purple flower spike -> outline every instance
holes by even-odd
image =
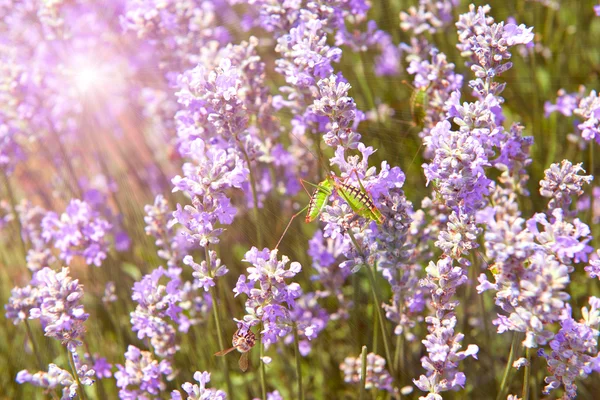
[[[404,31],[411,31],[415,35],[420,35],[426,32],[433,34],[443,30],[446,27],[454,20],[453,13],[453,9],[458,6],[459,0],[439,0],[434,2],[424,1],[420,1],[418,8],[413,6],[409,7],[408,12],[400,12],[400,28]]]
[[[34,272],[51,265],[56,261],[51,249],[47,245],[42,233],[42,221],[46,214],[45,210],[38,206],[34,206],[29,200],[22,200],[17,209],[22,229],[22,235],[24,242],[29,244],[29,249],[27,255],[27,267]]]
[[[276,343],[278,339],[290,333],[292,329],[292,321],[290,311],[295,305],[295,301],[301,294],[301,287],[296,283],[286,283],[286,280],[294,277],[301,271],[301,265],[297,262],[292,262],[288,268],[289,258],[283,255],[280,262],[277,258],[277,250],[270,250],[266,248],[261,251],[254,247],[246,253],[243,261],[253,264],[247,268],[248,275],[240,275],[234,291],[235,295],[244,294],[248,296],[244,307],[249,313],[243,317],[243,324],[250,327],[263,323],[262,340],[265,345],[270,345]]]
[[[574,196],[579,196],[584,193],[583,186],[590,183],[594,178],[590,175],[580,175],[586,171],[582,168],[582,163],[574,164],[568,160],[564,160],[559,164],[555,163],[545,170],[545,177],[540,183],[540,194],[545,197],[550,198],[548,205],[549,209],[561,208],[567,213]]]
[[[125,365],[117,365],[118,370],[115,374],[120,399],[125,400],[132,400],[142,398],[150,398],[158,395],[166,389],[166,385],[163,379],[167,379],[174,372],[168,360],[163,360],[159,362],[153,358],[151,353],[147,351],[142,351],[131,344],[125,354]]]
[[[327,36],[324,32],[324,22],[315,15],[310,13],[305,13],[300,16],[298,25],[290,30],[289,34],[279,38],[275,50],[283,56],[276,61],[276,71],[285,76],[286,81],[289,85],[305,88],[315,85],[317,79],[327,77],[333,73],[332,63],[339,62],[342,52],[339,48],[326,45]]]
[[[193,377],[199,384],[193,384],[186,381],[182,386],[183,389],[187,394],[186,400],[226,400],[227,396],[224,391],[211,388],[206,388],[207,383],[210,382],[210,372],[202,372],[196,371]],[[182,399],[181,394],[175,390],[172,394],[172,399]]]
[[[11,295],[5,307],[6,313],[6,318],[11,319],[15,326],[29,318],[30,312],[33,308],[39,308],[40,304],[40,293],[37,287],[33,287],[29,285],[22,288],[15,287],[11,291]]]
[[[69,268],[63,268],[59,273],[49,268],[45,268],[36,273],[35,278],[38,294],[39,302],[38,306],[31,309],[29,319],[40,319],[46,336],[53,337],[59,340],[73,352],[75,347],[81,344],[80,339],[85,331],[84,323],[90,314],[85,313],[81,301],[83,297],[83,286],[79,284],[78,280],[73,280],[69,275]]]
[[[574,111],[574,114],[583,118],[585,121],[578,125],[578,127],[581,131],[582,136],[584,140],[589,141],[594,140],[598,143],[600,143],[600,99],[595,90],[592,90],[588,96],[581,99],[578,106]]]
[[[584,268],[590,278],[595,278],[600,279],[600,250],[597,250],[596,255],[595,253],[595,258],[591,259],[589,265]]]
[[[63,387],[63,399],[71,399],[75,397],[77,393],[78,387],[77,383],[71,374],[67,371],[60,368],[56,365],[51,363],[48,367],[48,372],[41,371],[34,374],[32,374],[25,370],[20,371],[17,375],[16,380],[19,384],[30,383],[36,386],[51,390],[61,387]]]
[[[88,265],[101,266],[108,253],[109,245],[107,238],[112,225],[102,217],[87,203],[73,198],[67,207],[65,212],[60,216],[53,212],[49,212],[42,220],[43,238],[48,242],[52,242],[55,247],[60,250],[60,258],[69,265],[75,255],[83,257]]]
[[[547,101],[544,105],[545,115],[547,118],[551,113],[555,112],[559,112],[565,116],[570,117],[577,106],[578,102],[577,96],[572,94],[566,93],[565,89],[560,89],[557,94],[556,104],[553,104]]]
[[[112,377],[112,364],[108,363],[107,359],[104,357],[99,357],[96,354],[95,358],[95,362],[92,368],[96,371],[96,376],[100,379],[108,378]]]
[[[584,378],[597,369],[599,353],[597,348],[599,332],[597,328],[600,321],[600,299],[593,297],[589,297],[590,309],[582,308],[583,320],[578,322],[571,317],[571,308],[568,304],[561,314],[561,328],[549,345],[552,350],[550,354],[542,353],[543,357],[547,359],[549,376],[544,379],[547,385],[544,389],[544,395],[564,385],[565,393],[563,399],[574,399],[577,394],[577,386],[575,382],[578,378]]]
[[[211,265],[208,265],[207,260],[203,260],[200,264],[194,262],[192,256],[186,255],[183,260],[183,263],[194,268],[193,277],[197,279],[199,286],[203,287],[205,291],[209,291],[210,287],[215,286],[214,278],[225,275],[228,271],[227,267],[225,265],[221,265],[221,259],[218,258],[215,251],[210,250],[209,253],[210,260],[208,261]]]
[[[511,57],[510,47],[521,44],[532,45],[534,36],[531,32],[532,28],[528,28],[523,25],[495,23],[493,18],[486,15],[491,9],[489,5],[479,7],[475,11],[475,6],[471,4],[468,12],[459,16],[459,20],[456,24],[459,36],[459,43],[457,47],[461,52],[462,57],[470,57],[472,63],[471,68],[477,78],[469,83],[482,98],[489,94],[499,95],[504,90],[504,84],[494,83],[494,78],[500,75],[512,67],[512,62],[508,61]]]
[[[311,108],[315,115],[328,117],[331,121],[328,126],[328,130],[323,137],[326,144],[332,147],[341,146],[348,148],[357,148],[360,140],[360,135],[352,129],[358,112],[353,98],[348,96],[348,92],[351,87],[347,82],[341,80],[336,75],[332,75],[321,80],[317,84],[320,96],[314,102]]]
[[[367,361],[365,385],[365,389],[372,389],[383,390],[394,393],[394,390],[392,386],[393,380],[391,376],[385,367],[386,363],[384,358],[374,353],[369,353],[367,356]],[[362,360],[360,356],[358,357],[346,357],[343,363],[341,363],[340,368],[344,374],[344,381],[347,383],[358,384],[361,382]]]
[[[131,314],[132,331],[136,332],[139,339],[149,338],[156,354],[162,357],[171,357],[180,349],[176,342],[176,331],[174,327],[167,322],[167,311],[170,307],[175,306],[178,299],[176,296],[170,296],[167,292],[167,286],[159,283],[159,280],[164,276],[169,277],[167,271],[160,267],[150,274],[143,277],[142,281],[134,283],[132,299],[139,304]]]

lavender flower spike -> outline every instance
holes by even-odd
[[[47,242],[53,242],[54,246],[60,250],[60,258],[69,264],[75,256],[83,256],[87,264],[93,264],[99,267],[107,256],[109,245],[106,237],[113,226],[98,214],[88,203],[74,198],[67,207],[64,213],[59,216],[53,212],[49,212],[42,221],[43,231],[42,236]]]
[[[35,278],[38,290],[39,306],[31,309],[29,319],[40,319],[46,336],[53,337],[60,340],[71,352],[82,343],[79,340],[85,331],[84,323],[89,315],[85,313],[81,300],[83,296],[83,287],[78,280],[73,280],[69,275],[69,268],[63,268],[59,273],[47,267],[36,273]]]
[[[251,327],[263,323],[262,339],[264,344],[268,345],[276,343],[278,339],[290,333],[292,329],[290,310],[295,304],[295,300],[301,295],[301,289],[298,283],[286,283],[286,279],[292,278],[300,272],[302,266],[297,262],[293,262],[286,268],[289,261],[288,257],[282,256],[280,262],[277,258],[277,250],[270,250],[266,248],[261,251],[254,247],[247,252],[243,261],[253,264],[247,269],[248,275],[240,275],[234,291],[236,296],[242,293],[248,296],[245,305],[248,314],[243,317],[242,324]]]
[[[574,399],[577,394],[577,386],[574,381],[579,378],[584,378],[595,370],[597,373],[600,368],[597,338],[599,334],[598,327],[600,320],[600,299],[592,296],[589,300],[590,310],[585,307],[581,310],[584,318],[581,322],[575,321],[571,315],[571,309],[569,305],[564,309],[561,318],[561,328],[550,344],[552,351],[549,355],[542,352],[548,363],[548,371],[552,374],[544,379],[547,385],[544,389],[544,395],[559,387],[564,385],[565,393],[562,399]]]
[[[574,164],[568,160],[564,160],[559,164],[555,163],[545,170],[545,177],[540,183],[540,194],[545,197],[550,198],[548,205],[548,209],[561,208],[567,212],[574,195],[579,196],[583,194],[583,185],[588,184],[593,180],[593,176],[589,175],[580,175],[580,173],[585,173],[581,163]]]
[[[36,386],[49,390],[53,390],[59,387],[63,387],[63,392],[62,399],[73,399],[77,394],[77,382],[69,372],[60,368],[55,364],[49,364],[47,373],[42,371],[32,374],[25,370],[20,371],[17,375],[16,380],[19,384],[30,383]]]
[[[125,365],[117,365],[118,370],[115,374],[120,399],[125,400],[130,400],[154,397],[166,389],[166,385],[163,379],[174,373],[168,360],[156,361],[148,351],[140,351],[137,347],[130,345],[125,355]]]
[[[206,388],[207,383],[210,381],[210,372],[203,372],[195,371],[193,378],[200,384],[193,384],[189,382],[185,382],[182,386],[183,389],[187,394],[186,400],[226,400],[227,396],[224,391],[211,388]],[[171,400],[180,400],[182,399],[180,391],[174,391],[173,390]]]

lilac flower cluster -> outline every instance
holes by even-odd
[[[541,354],[547,361],[549,376],[544,379],[547,385],[544,389],[544,394],[563,386],[565,390],[564,399],[574,399],[577,395],[576,379],[586,377],[593,372],[600,372],[600,354],[597,350],[600,320],[600,299],[592,296],[589,301],[590,309],[582,308],[583,321],[577,322],[571,317],[571,308],[568,304],[561,314],[560,321],[561,328],[550,343],[551,353],[547,355],[542,349]]]
[[[16,287],[11,290],[11,295],[7,303],[4,307],[6,312],[6,318],[12,320],[13,324],[17,325],[29,319],[31,310],[35,308],[39,309],[40,303],[39,290],[34,286],[29,285],[22,287]]]
[[[111,303],[113,303],[117,301],[116,288],[115,282],[111,281],[110,281],[106,283],[105,287],[104,294],[102,297],[102,301],[106,306]]]
[[[512,57],[508,48],[521,44],[532,46],[533,35],[532,28],[528,28],[524,25],[498,23],[494,23],[493,18],[486,15],[490,10],[489,6],[478,7],[475,11],[475,6],[471,4],[468,12],[459,16],[459,20],[456,24],[460,42],[457,46],[463,57],[470,57],[472,62],[471,69],[477,78],[470,82],[470,86],[480,97],[485,98],[488,94],[499,95],[503,90],[505,85],[494,82],[494,78],[500,75],[512,67],[512,62],[506,61]]]
[[[455,390],[465,386],[466,378],[465,374],[457,370],[458,362],[470,356],[475,358],[479,350],[478,345],[469,345],[465,351],[460,351],[464,334],[454,332],[457,320],[454,311],[459,302],[452,299],[458,287],[468,281],[462,266],[455,266],[451,257],[440,258],[437,263],[431,262],[426,269],[427,277],[420,283],[430,291],[432,296],[432,303],[435,307],[435,314],[425,319],[428,324],[429,333],[423,341],[427,350],[428,354],[421,358],[421,363],[428,373],[414,380],[415,386],[424,391],[429,392],[429,396],[422,396],[423,399],[434,398],[444,391]]]
[[[420,35],[426,32],[434,34],[442,30],[453,22],[453,9],[458,6],[459,1],[455,0],[445,0],[432,2],[424,0],[420,0],[418,7],[410,6],[407,12],[400,12],[400,28],[405,31],[411,31],[415,35]]]
[[[216,3],[208,1],[185,0],[181,1],[160,1],[126,0],[124,13],[120,17],[121,24],[125,31],[134,31],[139,38],[147,39],[160,56],[159,66],[167,72],[173,83],[178,73],[202,60],[201,54],[208,47],[214,45],[224,45],[230,41],[229,31],[218,23],[218,13],[226,11],[226,2]]]
[[[410,341],[414,341],[416,337],[411,331],[422,318],[421,314],[425,307],[425,291],[419,282],[422,270],[416,259],[415,242],[411,240],[410,230],[412,226],[414,213],[412,205],[406,198],[402,190],[392,187],[380,202],[380,211],[387,216],[385,223],[379,228],[377,244],[377,267],[391,286],[392,294],[389,304],[385,303],[382,306],[385,311],[387,318],[395,324],[394,335],[402,335]]]
[[[294,193],[298,186],[289,174],[294,174],[293,159],[287,156],[283,148],[261,138],[260,131],[276,134],[279,128],[273,124],[271,99],[264,87],[264,65],[256,53],[257,39],[251,38],[248,42],[224,48],[212,59],[183,74],[179,80],[182,89],[178,92],[178,101],[184,107],[177,113],[178,135],[181,141],[179,151],[184,157],[188,157],[194,162],[183,164],[184,177],[177,176],[173,180],[175,191],[180,190],[192,197],[192,205],[176,211],[174,215],[178,222],[190,230],[189,239],[204,247],[209,243],[217,243],[222,230],[213,226],[217,220],[222,224],[231,224],[236,211],[224,191],[233,188],[242,188],[247,195],[249,206],[260,207],[266,195],[273,187],[269,163],[285,171],[288,183],[281,185]],[[257,115],[256,124],[249,124],[248,113]],[[268,163],[258,161],[267,159]]]
[[[282,56],[276,62],[275,70],[285,77],[287,85],[279,88],[281,95],[277,97],[277,103],[291,111],[293,115],[290,152],[297,155],[298,159],[310,159],[306,149],[312,147],[312,139],[305,136],[306,132],[320,133],[327,122],[313,107],[314,101],[320,98],[319,91],[329,86],[328,93],[338,95],[340,102],[337,107],[345,107],[344,101],[352,100],[341,93],[349,89],[337,84],[345,81],[339,73],[337,79],[329,78],[334,73],[333,64],[339,62],[342,51],[337,45],[343,44],[356,43],[353,36],[346,33],[346,20],[356,22],[363,21],[369,8],[367,3],[360,1],[348,3],[309,2],[304,9],[301,3],[288,3],[287,6],[295,10],[286,10],[287,24],[275,25],[280,29],[273,32],[278,41],[274,50]],[[350,139],[349,144],[352,148],[356,142],[352,136],[357,134],[346,131],[347,125],[338,119],[337,125],[330,126],[327,130],[340,135],[344,141]],[[272,8],[265,8],[262,12],[267,21],[280,20],[277,12],[271,13]],[[369,23],[369,29],[389,42],[389,35],[378,32],[373,24]],[[327,45],[328,34],[335,32],[336,36],[336,46]],[[361,121],[365,116],[348,114],[344,117],[357,118]],[[358,50],[373,43],[358,43]],[[348,112],[354,107],[351,101]],[[335,104],[336,98],[332,100],[329,104]],[[330,80],[319,83],[323,79]]]
[[[211,58],[180,76],[179,83],[181,90],[177,93],[178,102],[183,106],[177,114],[178,134],[180,141],[180,153],[187,158],[192,142],[199,138],[204,140],[204,146],[212,151],[225,151],[241,159],[240,166],[245,172],[235,187],[241,187],[248,196],[249,207],[261,207],[266,196],[275,187],[282,192],[294,194],[300,189],[295,177],[296,171],[295,160],[276,140],[281,129],[273,115],[275,111],[274,101],[266,87],[265,63],[261,61],[257,51],[258,40],[252,36],[248,41],[235,46],[230,45],[221,49]],[[190,156],[195,161],[200,162],[197,156]],[[255,115],[251,122],[247,115]],[[176,187],[180,184],[176,179],[173,183]],[[280,174],[272,175],[273,169]]]
[[[239,322],[248,328],[262,324],[261,336],[263,344],[268,346],[277,342],[279,338],[291,333],[293,320],[290,311],[295,305],[297,299],[301,296],[302,292],[298,283],[286,283],[286,279],[294,278],[301,270],[301,265],[297,262],[292,262],[288,268],[289,258],[283,255],[280,262],[277,258],[277,250],[270,250],[266,248],[261,251],[254,247],[245,254],[243,261],[249,263],[253,266],[247,268],[248,275],[241,274],[234,290],[235,295],[246,294],[248,298],[245,303],[245,308],[248,313]]]
[[[371,389],[384,390],[393,393],[394,391],[392,385],[393,379],[385,367],[386,363],[384,358],[374,353],[369,353],[367,356],[367,360],[365,384],[365,389]],[[361,381],[362,360],[360,356],[356,358],[352,357],[346,357],[343,363],[340,364],[340,369],[344,375],[344,380],[346,383],[359,384]]]
[[[0,110],[0,169],[3,174],[10,174],[18,162],[25,159],[25,151],[22,143],[27,141],[27,136],[26,132],[23,128],[21,117],[25,110],[19,107],[19,102],[15,98],[19,88],[16,84],[24,73],[25,68],[18,60],[18,50],[3,44],[2,49],[0,68],[0,102],[3,106]]]
[[[200,285],[182,281],[180,268],[173,267],[166,270],[160,266],[150,274],[143,277],[141,281],[134,283],[132,298],[138,304],[135,310],[131,312],[132,331],[136,332],[139,339],[149,338],[155,353],[160,357],[172,357],[180,349],[176,336],[176,330],[173,325],[174,322],[180,332],[186,333],[190,327],[202,321],[210,310],[212,304],[209,296],[198,296],[196,292]],[[164,285],[160,282],[163,277],[168,281]]]
[[[109,196],[118,190],[118,186],[112,178],[100,174],[95,176],[93,181],[82,185],[82,189],[86,188],[83,195],[83,201],[88,204],[96,212],[100,218],[104,218],[108,222],[111,227],[107,233],[112,235],[115,250],[119,252],[124,252],[128,251],[131,245],[131,240],[128,234],[123,227],[123,215],[114,212],[110,206]]]
[[[146,234],[154,237],[156,246],[160,249],[157,251],[158,256],[166,260],[169,267],[173,267],[183,260],[184,255],[188,253],[193,247],[182,232],[176,231],[173,226],[174,222],[167,200],[161,195],[157,195],[153,204],[144,206],[145,213],[144,220],[146,224],[145,230]]]
[[[187,382],[181,386],[187,395],[186,400],[226,400],[227,396],[224,391],[211,388],[206,388],[207,383],[210,382],[210,373],[196,371],[193,377],[199,384],[194,384]],[[175,389],[171,394],[171,400],[182,400],[183,398],[180,392]]]
[[[55,262],[55,258],[43,237],[42,228],[42,219],[46,216],[46,212],[42,207],[34,206],[30,201],[24,200],[16,207],[18,212],[21,225],[21,235],[24,241],[29,247],[26,257],[27,267],[33,272],[37,271],[45,267],[48,267]]]
[[[348,96],[348,92],[351,87],[349,83],[341,81],[335,74],[323,79],[318,82],[319,96],[314,102],[311,108],[314,114],[320,116],[328,117],[330,122],[327,127],[327,131],[323,137],[326,144],[331,147],[342,146],[345,148],[354,149],[357,147],[361,137],[360,134],[352,129],[359,114],[353,99]]]
[[[197,279],[198,286],[202,287],[207,293],[211,287],[215,286],[214,278],[222,276],[229,272],[226,266],[221,264],[221,260],[217,257],[217,253],[211,250],[208,252],[209,258],[208,260],[204,260],[199,264],[193,261],[192,256],[188,255],[183,258],[183,263],[194,268],[193,277]]]
[[[569,213],[569,207],[571,203],[573,195],[580,196],[584,193],[583,188],[583,184],[589,184],[593,180],[593,176],[584,176],[577,174],[580,172],[585,172],[581,163],[573,165],[569,160],[564,160],[559,164],[553,164],[545,172],[545,178],[540,183],[540,194],[545,197],[550,198],[548,205],[548,209],[561,209],[564,213]]]
[[[67,371],[62,369],[55,364],[50,363],[48,367],[48,372],[40,371],[34,374],[32,374],[25,370],[20,371],[17,375],[16,380],[19,384],[28,383],[45,389],[51,391],[62,386],[62,395],[61,400],[68,400],[74,398],[78,392],[78,386],[77,381],[73,378],[72,374]],[[88,370],[87,373],[79,377],[80,381],[82,385],[90,386],[94,383],[93,378],[94,374],[94,370]]]
[[[173,216],[177,222],[187,229],[182,233],[190,243],[204,247],[211,243],[218,243],[223,229],[215,227],[216,223],[228,224],[233,221],[236,211],[224,191],[230,188],[240,188],[242,183],[247,177],[248,171],[239,155],[231,149],[225,150],[209,146],[201,139],[195,139],[191,144],[188,154],[196,163],[187,163],[183,165],[184,177],[178,176],[173,177],[174,191],[180,190],[192,195],[192,205],[187,205],[183,208],[178,204]]]
[[[42,236],[47,242],[51,242],[60,252],[59,257],[69,265],[76,255],[83,257],[88,265],[93,264],[99,268],[107,256],[109,245],[107,235],[112,226],[108,221],[103,218],[87,203],[77,199],[72,199],[68,205],[64,213],[60,215],[54,212],[48,212],[41,222],[43,231]]]
[[[539,245],[538,249],[555,256],[558,261],[567,264],[587,261],[588,255],[593,249],[587,243],[591,241],[590,230],[588,226],[577,218],[570,222],[561,209],[552,209],[552,224],[547,219],[546,214],[536,213],[527,223],[527,228],[534,236]],[[538,228],[538,224],[545,228],[541,233]]]
[[[319,298],[318,293],[310,292],[308,293],[303,293],[295,302],[290,314],[290,319],[294,321],[299,342],[298,345],[300,354],[305,357],[311,352],[311,341],[316,338],[326,327],[329,321],[330,317],[329,313],[318,303]],[[284,339],[284,343],[291,344],[295,339],[293,333],[289,333]]]
[[[49,268],[44,268],[35,274],[34,278],[37,301],[36,307],[30,308],[29,319],[39,319],[44,329],[45,336],[53,337],[61,341],[72,353],[80,343],[85,330],[84,323],[90,314],[85,313],[81,301],[83,294],[83,287],[77,279],[73,280],[69,275],[69,268],[63,268],[59,273]]]
[[[547,118],[551,113],[557,112],[565,116],[569,117],[573,115],[573,111],[577,108],[579,102],[584,94],[585,88],[580,85],[579,92],[575,93],[567,93],[565,89],[559,89],[557,93],[556,103],[554,104],[547,100],[544,105],[545,115]]]
[[[85,354],[88,361],[93,362],[93,369],[97,378],[100,379],[104,379],[112,377],[112,364],[109,363],[105,357],[100,357],[96,353],[93,358],[89,354]]]
[[[548,115],[554,112],[559,112],[565,116],[569,117],[574,115],[584,120],[577,125],[581,137],[587,142],[594,140],[600,144],[600,98],[595,90],[591,90],[589,95],[585,96],[585,87],[581,86],[578,92],[574,93],[568,93],[563,89],[559,89],[556,104],[545,102],[545,113]]]
[[[522,138],[521,129],[514,127],[507,134],[502,127],[503,117],[501,107],[503,100],[499,95],[505,86],[493,80],[513,65],[509,62],[503,62],[511,57],[508,48],[518,44],[528,44],[533,38],[530,28],[513,24],[496,23],[485,14],[490,10],[489,6],[481,7],[476,11],[472,4],[469,12],[460,16],[457,25],[459,36],[458,47],[462,55],[471,59],[476,79],[469,83],[478,98],[477,102],[460,104],[458,92],[454,92],[446,101],[447,115],[460,128],[454,132],[447,120],[439,121],[424,140],[428,152],[432,157],[431,161],[423,166],[428,182],[433,182],[436,196],[429,204],[444,201],[450,215],[437,216],[446,222],[439,232],[436,244],[444,253],[438,262],[431,262],[426,270],[428,276],[420,282],[431,292],[434,315],[427,317],[429,333],[424,342],[429,353],[420,360],[427,373],[414,381],[418,388],[429,393],[425,398],[433,398],[448,390],[455,390],[464,386],[466,378],[463,373],[457,371],[458,361],[470,356],[476,357],[478,347],[470,344],[466,351],[460,351],[463,334],[455,332],[456,318],[454,310],[459,303],[452,299],[458,287],[467,282],[466,267],[471,265],[466,256],[479,246],[477,240],[482,231],[476,224],[476,214],[487,205],[487,197],[494,186],[486,174],[486,169],[493,166],[508,173],[521,172],[527,157],[522,155],[527,149],[530,142]],[[520,162],[511,162],[514,155]]]
[[[480,208],[485,196],[488,194],[490,179],[486,177],[485,170],[490,164],[487,158],[485,149],[479,139],[465,132],[451,130],[451,124],[447,121],[442,121],[433,128],[429,137],[424,140],[424,144],[428,147],[434,156],[430,163],[423,166],[428,183],[433,182],[436,191],[443,199],[449,207],[463,209],[468,213],[475,209]]]
[[[600,279],[600,250],[598,250],[595,255],[596,257],[590,260],[590,261],[589,265],[584,268],[586,272],[587,272],[590,278],[596,278]]]
[[[580,116],[584,121],[577,126],[581,130],[581,134],[584,140],[589,141],[594,140],[598,143],[600,143],[600,99],[595,90],[592,90],[588,96],[581,99],[577,108],[573,111],[575,115]]]
[[[553,164],[546,172],[540,191],[545,197],[550,197],[548,214],[536,214],[526,222],[521,216],[513,194],[497,191],[501,201],[495,201],[496,206],[489,208],[478,217],[488,228],[485,236],[488,256],[496,262],[491,269],[495,279],[493,284],[482,274],[479,278],[478,292],[490,289],[496,290],[496,303],[508,315],[500,314],[494,322],[499,332],[512,331],[525,332],[524,345],[530,349],[545,344],[554,337],[551,323],[558,322],[569,298],[566,288],[569,282],[569,275],[573,270],[573,263],[587,260],[592,249],[587,243],[591,240],[589,227],[578,219],[574,219],[567,206],[573,201],[569,197],[580,193],[583,184],[590,181],[590,177],[579,175],[582,169],[565,160],[561,165]],[[556,194],[557,188],[563,189],[560,196]],[[542,226],[544,230],[540,232],[538,225]]]
[[[158,361],[153,358],[151,353],[147,351],[142,351],[130,344],[125,355],[125,365],[117,364],[118,371],[115,374],[120,399],[127,399],[150,398],[157,396],[166,389],[165,379],[169,380],[174,371],[169,361],[166,360]]]
[[[7,318],[11,319],[15,325],[26,320],[39,319],[46,336],[60,340],[67,350],[74,363],[73,373],[77,373],[79,381],[86,386],[94,383],[95,370],[80,360],[77,349],[82,343],[85,328],[84,324],[90,314],[85,313],[81,302],[83,295],[83,286],[69,276],[69,268],[64,268],[58,272],[46,267],[34,273],[31,284],[22,288],[13,288],[9,301],[5,306]],[[17,376],[17,382],[21,384],[27,382],[50,390],[63,385],[63,398],[73,398],[78,389],[76,380],[71,373],[63,370],[54,364],[50,364],[47,372],[40,371],[32,375],[26,370],[21,371]]]

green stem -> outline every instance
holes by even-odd
[[[366,391],[366,386],[367,364],[367,346],[363,346],[362,348],[361,355],[361,380],[359,396],[359,400],[363,400],[365,399]]]
[[[262,249],[263,246],[262,235],[259,224],[259,219],[258,198],[256,188],[256,182],[251,165],[250,159],[245,148],[241,142],[239,144],[240,149],[241,149],[245,159],[248,166],[253,202],[254,226],[255,224],[257,238],[258,248]]]
[[[366,265],[367,274],[369,278],[371,285],[372,292],[375,303],[375,308],[377,312],[380,327],[387,361],[391,375],[395,377],[395,366],[393,363],[393,359],[391,355],[389,340],[386,329],[383,315],[381,311],[381,301],[377,292],[377,288],[375,278],[373,271],[369,265]]]
[[[390,374],[395,377],[395,366],[393,363],[393,359],[391,356],[391,348],[385,325],[385,321],[381,309],[382,302],[379,297],[374,271],[369,264],[365,263],[365,267],[370,284],[375,304],[374,305],[377,312],[378,318],[383,340],[387,363],[389,367]],[[348,233],[355,247],[361,258],[365,259],[360,247],[353,233],[349,229]]]
[[[492,339],[489,328],[486,321],[488,321],[487,316],[483,294],[478,296],[479,300],[479,304],[481,317],[481,320],[483,324],[483,328],[485,337],[489,346],[492,346]],[[496,377],[496,367],[494,362],[492,360],[491,366],[492,376]],[[497,382],[494,377],[494,385],[497,391]]]
[[[377,117],[377,122],[381,125],[381,118],[379,112],[375,103],[374,98],[372,91],[372,87],[366,78],[364,66],[364,57],[361,51],[359,54],[358,59],[355,65],[356,76],[358,81],[361,88],[362,93],[365,97],[369,108],[373,110]]]
[[[360,325],[361,307],[360,294],[361,290],[360,289],[359,280],[357,274],[351,274],[352,292],[352,302],[354,305],[354,309],[351,315],[352,321],[352,326],[357,328],[356,333],[355,331],[357,345],[363,342],[363,329],[360,329],[361,323]]]
[[[101,399],[105,399],[107,398],[106,393],[104,389],[104,380],[100,379],[96,381],[96,388],[98,396]],[[93,364],[95,364],[95,358],[90,350],[87,340],[83,340],[84,345],[87,352],[92,363]]]
[[[19,240],[24,259],[26,259],[27,253],[27,249],[26,245],[22,236],[22,227],[19,215],[16,208],[17,207],[16,200],[7,172],[3,169],[3,178],[14,218],[16,224],[17,224]]]
[[[73,357],[72,353],[67,349],[69,361],[69,363],[73,372],[74,379],[76,380],[78,386],[79,394],[81,399],[87,399],[87,397],[84,389],[79,378],[78,373]]]
[[[592,235],[594,232],[594,222],[593,224],[594,216],[594,196],[593,192],[594,186],[591,184],[588,185],[589,193],[589,198],[590,204],[588,210],[588,225],[592,231]],[[588,173],[593,176],[595,171],[594,168],[594,142],[590,140],[589,145],[589,164]]]
[[[113,304],[112,308],[114,309],[114,315],[109,308],[107,313],[110,323],[114,326],[115,330],[115,336],[118,343],[118,348],[121,349],[125,348],[124,342],[125,343],[122,331],[120,327],[119,320],[119,316],[120,314],[118,308],[118,304]],[[105,304],[105,308],[109,306],[109,304]]]
[[[215,323],[217,330],[217,336],[220,350],[225,348],[225,344],[223,332],[221,327],[219,310],[216,293],[213,286],[209,290],[212,301],[213,307],[212,306]],[[221,360],[224,369],[226,382],[228,390],[228,394],[231,399],[235,398],[234,397],[233,387],[231,382],[229,368],[226,358],[222,356]],[[212,276],[210,255],[209,250],[207,245],[205,248],[205,258],[209,277]]]
[[[522,400],[529,400],[531,381],[531,349],[527,348],[525,353],[526,353],[527,364],[525,365],[524,374],[524,379],[522,395]]]
[[[266,371],[264,362],[262,360],[264,356],[264,350],[263,339],[262,334],[260,336],[259,351],[259,355],[260,361],[259,359],[260,369],[260,380],[262,400],[266,400]],[[261,324],[261,331],[262,333],[263,328],[262,322]]]
[[[299,340],[296,323],[293,324],[294,335],[295,349],[296,369],[298,389],[298,400],[304,400],[304,393],[302,379],[301,361],[301,357],[299,349]]]
[[[404,337],[404,333],[397,335],[396,341],[396,345],[394,355],[394,366],[398,366],[400,371],[406,371],[406,359],[404,350],[405,344]]]
[[[504,372],[502,380],[496,399],[497,400],[505,399],[508,391],[508,380],[514,360],[515,359],[518,345],[519,345],[520,335],[513,333],[513,337],[509,355]]]
[[[36,342],[33,335],[31,328],[27,319],[25,320],[24,320],[27,332],[27,334],[32,345],[40,370],[44,370],[45,368],[44,364],[41,359]]]
[[[379,331],[378,318],[378,313],[373,313],[373,324],[372,322],[373,328],[373,342],[372,346],[373,348],[373,352],[377,354],[378,352],[378,343]]]

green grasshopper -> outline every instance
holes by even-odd
[[[426,115],[426,109],[429,103],[429,99],[427,91],[428,87],[423,88],[414,88],[414,89],[411,95],[410,103],[413,122],[417,127],[423,127]]]
[[[412,119],[412,123],[409,124],[415,127],[423,127],[425,120],[426,114],[426,110],[429,104],[429,97],[428,90],[430,86],[422,87],[418,88],[414,86],[405,80],[401,81],[410,88],[413,90],[410,97],[410,107]]]
[[[359,178],[359,188],[344,182],[339,182],[334,175],[328,175],[325,180],[316,185],[306,182],[316,188],[311,197],[308,205],[292,216],[285,229],[275,248],[277,249],[293,220],[299,215],[305,211],[307,211],[305,222],[309,223],[315,220],[320,214],[328,202],[330,197],[334,191],[345,201],[356,214],[364,218],[372,220],[380,224],[384,222],[385,218],[374,204],[373,200],[361,183]]]

